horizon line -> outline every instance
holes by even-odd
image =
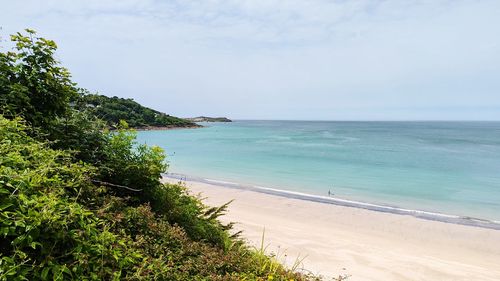
[[[487,120],[453,119],[397,119],[393,120],[387,119],[375,119],[371,120],[363,119],[356,120],[350,119],[265,119],[243,118],[237,118],[233,119],[229,117],[224,117],[234,121],[290,121],[313,122],[500,122],[500,119],[496,120]],[[194,118],[192,117],[182,117],[185,118]],[[212,117],[215,118],[220,118],[218,117]]]

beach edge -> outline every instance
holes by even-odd
[[[339,198],[316,195],[293,191],[238,183],[206,178],[183,174],[175,173],[163,173],[162,177],[183,182],[194,182],[201,183],[239,190],[244,190],[293,199],[325,204],[329,204],[338,206],[362,209],[370,211],[410,216],[420,219],[467,226],[477,227],[496,230],[500,230],[500,222],[472,217],[419,210],[409,209],[405,208],[371,203]]]

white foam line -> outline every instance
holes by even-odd
[[[207,178],[203,179],[204,180],[210,182],[222,184],[228,184],[235,185],[239,185],[238,183],[226,181],[217,180],[211,179],[205,179]]]
[[[459,216],[433,212],[419,210],[400,208],[364,202],[345,199],[339,198],[333,198],[324,196],[307,194],[307,193],[277,189],[267,187],[259,186],[250,186],[258,189],[267,190],[279,193],[302,196],[307,198],[316,199],[321,199],[330,201],[334,202],[345,203],[362,206],[377,208],[383,208],[383,209],[399,211],[412,213],[425,214],[435,216],[440,216],[450,218],[462,218]]]
[[[172,173],[164,175],[170,178],[203,183],[220,185],[231,188],[242,189],[279,196],[322,203],[338,205],[348,207],[360,208],[375,211],[384,212],[402,215],[410,215],[418,218],[437,221],[488,228],[500,230],[500,221],[486,220],[478,218],[460,216],[456,215],[402,208],[357,201],[346,199],[329,197],[279,189],[255,185],[245,185],[233,182],[202,178]]]

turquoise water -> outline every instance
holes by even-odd
[[[309,121],[237,121],[232,123],[211,123],[200,129],[138,132],[139,142],[163,147],[167,153],[171,172],[206,178],[301,192],[316,195],[326,195],[330,189],[335,197],[371,203],[500,221],[500,122],[331,122]]]

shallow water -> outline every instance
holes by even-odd
[[[170,172],[192,175],[199,177],[302,192],[317,195],[327,195],[329,189],[335,197],[392,206],[495,220],[500,220],[500,122],[332,122],[310,121],[238,121],[231,123],[209,123],[206,128],[196,129],[139,132],[139,142],[164,147],[169,155]]]

